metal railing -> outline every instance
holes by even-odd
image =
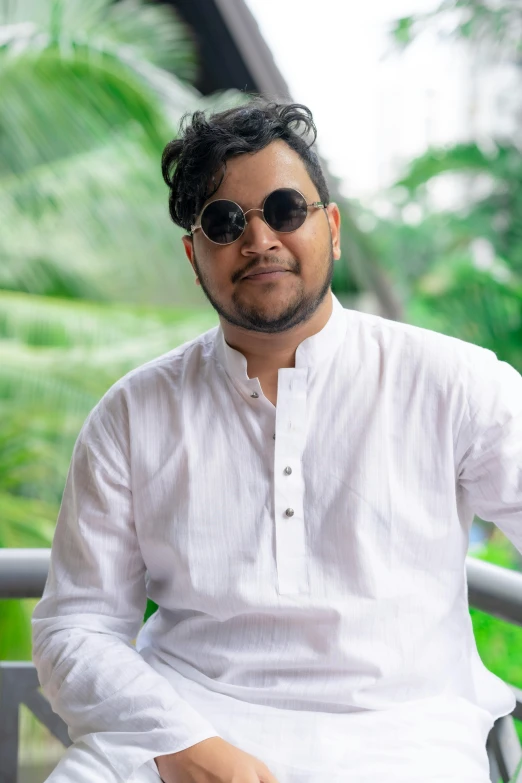
[[[30,662],[0,662],[0,783],[17,783],[19,738],[18,731],[20,707],[23,703],[44,726],[67,748],[71,743],[66,724],[52,710],[48,701],[39,691],[39,683],[34,665]],[[522,574],[468,557],[466,561],[469,605],[505,621],[522,626]],[[47,576],[50,558],[50,549],[0,549],[0,598],[41,598]],[[498,719],[491,730],[486,744],[490,767],[491,783],[522,783],[522,747],[517,735],[514,720],[522,721],[522,690],[510,685],[516,699],[516,706],[512,714]]]

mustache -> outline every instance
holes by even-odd
[[[299,271],[300,267],[299,261],[297,259],[285,260],[276,255],[270,254],[264,254],[256,257],[245,269],[238,273],[237,278],[239,278],[252,272],[258,267],[272,265],[279,265],[295,273]]]

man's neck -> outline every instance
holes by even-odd
[[[247,361],[247,372],[249,378],[277,378],[278,369],[295,367],[295,356],[298,346],[306,339],[322,330],[331,316],[333,303],[330,290],[322,303],[309,320],[298,325],[293,329],[282,333],[268,334],[242,329],[220,319],[225,339],[228,345],[243,354]]]

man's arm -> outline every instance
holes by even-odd
[[[72,741],[80,739],[111,767],[116,781],[128,780],[148,760],[167,753],[176,753],[208,738],[218,736],[212,725],[179,696],[169,682],[146,663],[131,644],[142,624],[146,603],[145,568],[135,531],[128,455],[122,447],[121,422],[116,425],[108,413],[105,397],[87,419],[75,445],[52,547],[50,571],[43,595],[32,616],[33,658],[43,690],[55,711],[67,723]],[[107,770],[104,779],[112,781]]]
[[[458,481],[472,510],[482,519],[495,523],[522,553],[522,377],[510,364],[498,360],[494,353],[488,350],[475,348],[467,368],[467,408],[459,435],[459,449]]]

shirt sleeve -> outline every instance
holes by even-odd
[[[134,524],[129,459],[125,455],[125,421],[120,412],[120,422],[106,414],[105,397],[89,416],[75,444],[52,545],[50,568],[43,595],[32,615],[33,658],[41,686],[53,709],[68,724],[70,739],[89,748],[106,762],[105,781],[128,781],[142,765],[159,755],[177,752],[218,734],[212,725],[178,694],[171,684],[142,658],[132,644],[142,624],[146,603],[145,568]]]
[[[465,411],[459,437],[459,446],[461,453],[458,472],[458,481],[473,512],[486,521],[495,523],[505,534],[520,552],[522,552],[522,377],[508,362],[500,361],[492,351],[474,346],[474,350],[469,354],[465,371],[467,379],[465,398]]]

